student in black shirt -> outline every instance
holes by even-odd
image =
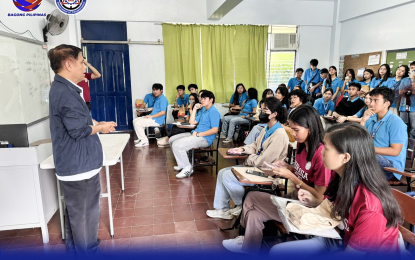
[[[351,116],[356,114],[365,104],[363,100],[358,96],[358,93],[361,89],[361,85],[358,83],[351,82],[349,85],[349,97],[344,97],[339,103],[336,108],[334,113],[332,114],[336,117],[343,116]]]

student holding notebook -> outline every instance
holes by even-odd
[[[243,165],[247,166],[262,167],[265,161],[270,163],[285,159],[287,155],[287,150],[289,141],[286,133],[281,124],[286,122],[286,112],[277,98],[267,98],[262,102],[261,107],[260,121],[267,124],[267,127],[263,129],[261,133],[254,143],[242,147],[230,149],[231,153],[240,153],[249,154]],[[232,219],[234,215],[239,215],[241,209],[242,199],[245,191],[244,186],[250,186],[239,182],[231,171],[232,167],[228,167],[220,170],[217,178],[214,202],[214,210],[209,210],[205,213],[211,218]],[[236,206],[234,209],[230,209],[229,201],[231,197]]]
[[[399,235],[398,225],[401,220],[401,211],[398,203],[394,197],[381,169],[376,161],[376,155],[370,134],[361,125],[349,123],[333,126],[327,132],[324,139],[325,147],[322,152],[325,167],[336,172],[335,178],[331,181],[325,194],[333,204],[332,217],[343,219],[344,236],[342,240],[319,237],[303,240],[286,242],[275,245],[270,252],[270,257],[281,258],[289,256],[297,259],[301,256],[312,257],[320,257],[325,254],[346,253],[359,256],[376,255],[400,256],[398,243]],[[299,201],[311,207],[317,207],[322,202],[322,198],[317,198],[307,191],[302,189],[299,192]]]
[[[292,199],[297,199],[299,189],[306,190],[319,199],[323,199],[327,187],[331,178],[331,171],[325,168],[322,159],[321,153],[324,148],[323,140],[324,130],[319,115],[313,107],[306,105],[302,105],[293,111],[289,117],[289,123],[294,137],[298,143],[297,148],[297,153],[294,167],[285,163],[282,160],[275,163],[274,174],[291,180],[295,186],[295,190],[285,196]],[[245,237],[241,236],[234,239],[224,240],[223,243],[224,247],[230,251],[242,253],[258,253],[261,247],[262,238],[263,222],[270,220],[280,220],[276,207],[272,204],[269,193],[261,192],[250,192],[246,197],[241,215],[241,225],[246,228]]]

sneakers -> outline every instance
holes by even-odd
[[[220,136],[221,139],[226,139],[227,138],[226,134],[221,133]]]
[[[182,169],[182,168],[178,166],[174,166],[174,170],[177,171],[181,171]]]
[[[160,138],[161,136],[161,135],[160,131],[158,127],[156,127],[154,128],[155,136],[156,138]]]
[[[228,138],[224,139],[226,140],[223,140],[224,143],[228,143],[233,142],[233,140]]]
[[[140,142],[136,144],[135,147],[137,148],[142,147],[149,146],[149,143],[147,142]]]
[[[135,145],[136,144],[140,142],[142,140],[138,139],[135,139],[137,140],[134,140]]]
[[[191,166],[190,166],[183,168],[176,176],[176,178],[180,178],[178,179],[189,177],[193,174],[193,168],[192,170]]]
[[[228,213],[234,216],[239,216],[241,212],[242,208],[242,206],[240,205],[238,206],[234,207],[236,208],[231,209],[227,212],[230,212]]]
[[[234,239],[223,240],[222,243],[222,245],[228,250],[237,253],[246,253],[247,255],[247,252],[242,251],[242,247],[244,238],[244,236],[239,236]]]
[[[160,146],[169,146],[169,142],[167,140],[168,137],[164,137],[157,140],[157,145]]]
[[[206,211],[206,215],[212,218],[217,218],[230,220],[233,219],[233,215],[230,214],[228,209],[226,211],[222,209],[216,209],[214,210],[208,210]]]

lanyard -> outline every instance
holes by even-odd
[[[242,95],[244,94],[239,94],[239,98],[238,96],[239,101],[239,105],[241,105],[242,101]]]
[[[329,102],[326,104],[324,103],[324,99],[323,101],[323,105],[326,115],[328,111],[327,112],[328,108]]]
[[[397,81],[392,88],[392,90],[395,90],[395,88],[399,87],[400,83],[401,83],[402,79],[398,81]]]
[[[371,135],[372,139],[374,139],[377,132],[384,122],[385,121],[381,121],[376,129],[372,132],[371,131]],[[373,127],[374,129],[374,126]]]
[[[261,155],[260,154],[263,150],[263,144],[277,129],[282,128],[282,127],[278,121],[274,126],[268,129],[265,134],[264,137],[261,142],[261,146],[258,152],[257,151],[257,155]],[[270,131],[273,131],[268,135],[266,134]]]

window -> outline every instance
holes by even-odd
[[[266,63],[267,87],[275,91],[279,84],[287,84],[289,79],[293,77],[295,69],[295,65],[297,46],[297,27],[290,26],[286,27],[274,26],[270,26],[268,37],[267,52]]]

